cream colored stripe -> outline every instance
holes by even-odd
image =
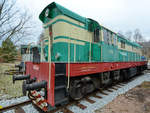
[[[53,36],[55,37],[62,36],[71,37],[77,40],[81,40],[85,41],[92,42],[92,38],[91,38],[93,34],[92,32],[88,32],[87,30],[83,29],[80,28],[70,24],[62,22],[59,22],[53,25],[54,32],[53,30]],[[86,33],[86,37],[85,35]]]
[[[103,34],[103,30],[101,28],[100,32],[101,30],[101,41],[104,41]]]
[[[68,43],[69,42],[75,44],[81,45],[85,45],[85,43],[83,42],[78,41],[74,40],[67,39],[63,39],[59,38],[61,39],[56,39],[52,42],[55,43],[60,42],[64,42]]]
[[[50,24],[51,24],[57,20],[59,19],[63,19],[69,21],[73,23],[81,26],[84,27],[84,24],[80,22],[75,20],[63,15],[58,15],[60,16],[57,16],[53,19],[51,20],[47,23],[42,26],[45,27]]]

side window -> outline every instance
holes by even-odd
[[[95,29],[94,32],[94,42],[99,42],[100,40],[99,35],[100,37],[100,30],[99,29]]]
[[[121,48],[125,49],[125,42],[121,40]]]
[[[112,37],[113,37],[113,44],[116,45],[117,45],[117,37],[114,33]]]
[[[105,29],[103,29],[103,34],[104,42],[107,43],[107,33]]]
[[[107,32],[107,36],[108,44],[110,44],[110,34],[108,30]]]
[[[109,39],[108,32],[106,29],[103,29],[103,35],[104,41],[107,45],[109,43]]]
[[[108,44],[110,44],[110,34],[108,30],[107,32],[107,36]]]
[[[111,44],[109,45],[113,44],[113,35],[109,30],[103,29],[103,33],[104,41],[106,44]]]
[[[112,34],[113,33],[109,32],[109,44],[113,44],[113,39]]]

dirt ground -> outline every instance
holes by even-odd
[[[9,98],[21,96],[22,95],[21,91],[22,93],[21,88],[22,90],[21,86],[22,88],[22,81],[16,81],[16,82],[14,85],[12,82],[12,75],[5,74],[5,71],[11,69],[13,69],[16,63],[17,64],[19,63],[17,62],[15,63],[0,63],[0,100],[3,99],[7,99]]]
[[[96,110],[95,113],[150,113],[150,82],[143,82],[142,84],[130,90],[126,93],[122,95],[120,95],[115,99],[111,102],[101,109]]]

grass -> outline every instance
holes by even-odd
[[[14,68],[15,63],[0,63],[0,99],[9,98],[22,96],[22,81],[17,81],[15,82],[17,83],[13,84],[12,79],[12,75],[10,75],[4,74],[5,70],[8,70]]]
[[[148,88],[149,90],[150,86],[150,82],[146,81],[145,81],[140,85],[138,86],[141,88]]]

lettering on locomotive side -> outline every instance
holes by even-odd
[[[39,71],[37,70],[39,70],[39,66],[37,65],[33,65],[33,70]]]
[[[90,71],[97,68],[95,67],[90,67],[86,66],[88,67],[83,67],[79,68],[81,69],[81,73],[82,72]]]

